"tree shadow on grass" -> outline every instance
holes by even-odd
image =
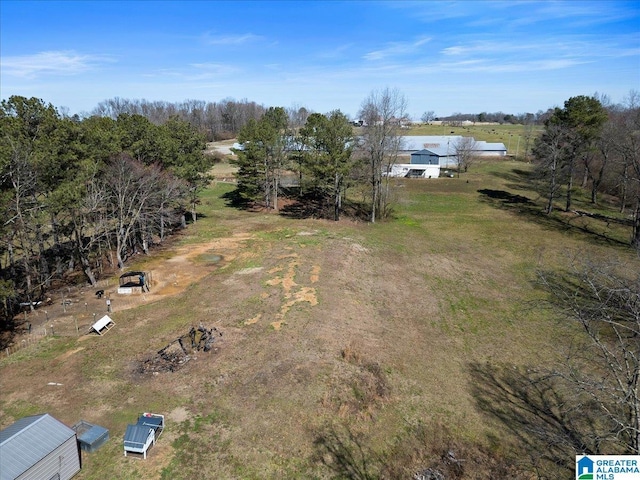
[[[225,193],[221,196],[225,201],[226,206],[242,210],[248,210],[253,203],[249,201],[241,195],[239,190],[237,188]]]
[[[497,420],[512,433],[517,440],[517,454],[520,460],[537,473],[538,479],[573,478],[576,454],[591,454],[598,451],[599,437],[597,433],[598,416],[593,406],[580,401],[565,388],[558,376],[530,369],[475,363],[469,365],[471,380],[471,392],[480,411]]]
[[[312,191],[301,195],[297,187],[282,188],[280,199],[281,205],[278,214],[284,217],[292,219],[326,219],[333,220],[334,214],[332,199]],[[226,206],[240,210],[250,211],[254,210],[258,211],[262,208],[257,202],[244,198],[237,188],[220,196],[225,200]],[[340,217],[368,221],[369,211],[366,203],[349,200],[343,200]]]
[[[331,424],[318,431],[314,440],[314,445],[316,449],[316,459],[330,469],[334,474],[333,478],[355,480],[374,480],[378,478],[376,466],[379,460],[375,454],[364,446],[363,439],[348,427],[339,428]]]
[[[619,223],[612,219],[601,216],[589,216],[590,221],[586,221],[584,216],[573,213],[556,213],[548,214],[544,211],[543,207],[528,197],[503,190],[482,189],[477,191],[482,195],[480,200],[496,208],[513,212],[546,228],[563,232],[571,232],[583,234],[591,241],[597,244],[628,246],[628,243],[612,237],[613,232],[609,228],[609,223]]]

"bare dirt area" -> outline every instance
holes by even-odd
[[[118,280],[116,276],[100,281],[94,289],[89,286],[67,288],[52,293],[49,302],[33,310],[27,310],[16,317],[16,321],[21,327],[23,334],[14,339],[14,345],[19,348],[24,341],[34,340],[51,334],[69,336],[79,336],[96,333],[90,331],[93,324],[100,317],[154,302],[179,294],[206,275],[232,261],[239,255],[243,255],[242,250],[243,243],[251,237],[241,233],[228,238],[224,238],[201,244],[176,247],[170,258],[158,260],[150,259],[146,262],[145,270],[148,274],[149,292],[118,295]],[[95,293],[100,290],[104,292],[100,298]],[[110,301],[109,307],[106,300]]]

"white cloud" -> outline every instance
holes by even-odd
[[[195,68],[203,74],[212,76],[232,74],[238,72],[238,68],[232,65],[227,64],[213,63],[195,63],[190,65]]]
[[[374,61],[383,59],[392,56],[402,56],[414,54],[420,51],[422,46],[430,42],[432,38],[426,37],[421,37],[411,42],[389,42],[386,47],[382,49],[370,52],[364,55],[364,59]]]
[[[60,75],[67,76],[76,75],[90,70],[102,63],[115,61],[112,57],[104,55],[94,55],[80,54],[73,51],[46,51],[31,55],[15,56],[4,57],[0,59],[0,63],[4,74],[24,78],[32,79],[41,75]]]
[[[254,43],[263,40],[263,37],[254,34],[248,33],[237,35],[213,35],[209,32],[206,32],[202,37],[205,44],[210,45],[228,45],[232,46],[237,45],[243,45],[249,43]]]

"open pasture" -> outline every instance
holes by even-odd
[[[47,412],[69,425],[81,419],[109,428],[111,439],[97,452],[84,455],[79,479],[157,479],[408,478],[419,469],[439,464],[448,449],[464,462],[467,473],[458,478],[500,478],[513,462],[514,433],[487,408],[481,393],[493,385],[483,384],[497,368],[513,371],[551,364],[562,353],[559,342],[575,333],[573,326],[560,323],[540,302],[545,295],[536,285],[536,268],[555,268],[575,254],[597,258],[621,257],[636,267],[639,261],[623,243],[624,230],[602,234],[606,226],[595,220],[542,216],[542,201],[526,182],[529,164],[507,160],[483,161],[460,178],[402,179],[394,183],[395,219],[373,224],[342,219],[339,223],[235,210],[224,197],[234,186],[220,182],[207,191],[200,207],[202,215],[173,246],[130,267],[153,272],[166,291],[130,302],[112,313],[116,326],[103,336],[52,335],[0,361],[0,426],[4,427],[24,415]],[[198,352],[178,370],[141,374],[139,364],[195,325],[215,326],[223,334],[215,352]],[[167,429],[144,461],[123,456],[122,439],[128,421],[144,410],[165,414]]]

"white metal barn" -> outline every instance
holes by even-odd
[[[75,431],[48,414],[42,414],[22,418],[10,426],[0,432],[0,480],[44,480],[54,479],[66,480],[71,478],[81,470],[80,455]]]
[[[441,167],[448,167],[457,164],[456,151],[456,147],[463,138],[470,138],[472,142],[474,156],[506,156],[508,150],[503,143],[491,143],[484,141],[476,140],[472,137],[464,137],[460,135],[451,135],[447,136],[407,136],[403,137],[403,144],[401,149],[404,154],[409,154],[423,150],[426,150],[439,157]]]
[[[400,161],[392,166],[385,174],[392,177],[405,177],[438,178],[440,168],[455,168],[458,164],[456,146],[464,137],[460,135],[441,136],[403,136],[399,155],[401,159],[410,158],[409,163],[404,163]],[[507,148],[501,143],[490,143],[483,141],[477,141],[470,137],[473,142],[473,156],[506,156]]]

